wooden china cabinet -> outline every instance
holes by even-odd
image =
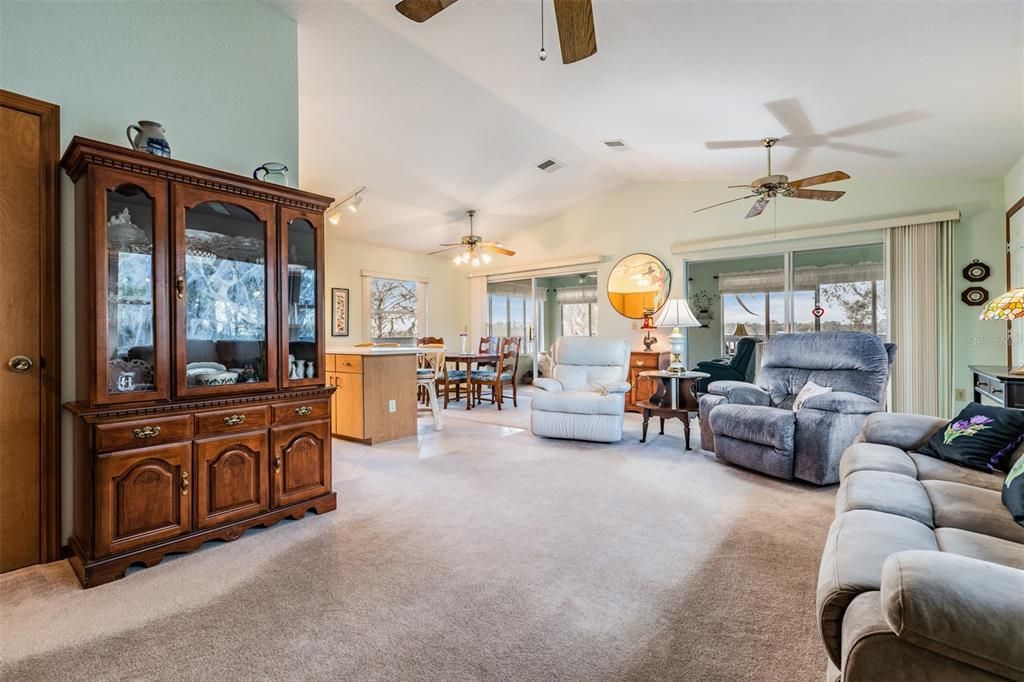
[[[76,246],[77,400],[64,406],[74,417],[74,517],[71,564],[84,587],[119,579],[132,564],[155,565],[167,554],[192,550],[211,539],[235,540],[247,529],[337,508],[331,482],[330,401],[334,388],[326,385],[324,342],[324,213],[333,199],[232,174],[75,137],[61,163],[75,184]]]

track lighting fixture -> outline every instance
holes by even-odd
[[[361,187],[349,196],[331,206],[326,213],[328,221],[333,225],[339,224],[341,220],[341,207],[347,208],[350,212],[354,213],[358,212],[359,207],[363,200],[362,193],[366,190],[365,186]]]

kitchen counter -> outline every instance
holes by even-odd
[[[328,352],[326,358],[326,371],[328,384],[337,387],[331,402],[333,435],[372,445],[378,443],[417,435],[417,388],[416,383],[417,351],[415,347],[380,349],[356,348]]]
[[[351,355],[366,356],[389,355],[416,355],[419,351],[416,346],[397,347],[396,348],[390,347],[381,348],[367,347],[345,347],[327,350],[327,355]]]

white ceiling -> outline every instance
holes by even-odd
[[[810,132],[821,134],[897,114],[916,120],[889,128],[827,139],[803,136],[804,152],[780,148],[775,155],[776,169],[795,178],[841,168],[856,177],[1003,176],[1024,149],[1024,2],[858,2],[847,0],[726,2],[593,0],[598,47],[596,56],[571,66],[560,63],[551,3],[546,3],[548,61],[538,61],[541,0],[461,0],[424,24],[416,24],[394,11],[394,0],[270,0],[299,24],[300,171],[304,188],[343,197],[365,184],[365,200],[356,216],[347,213],[337,233],[349,239],[425,252],[466,232],[465,208],[478,208],[477,227],[487,238],[504,238],[559,213],[581,199],[631,180],[751,179],[764,174],[764,153],[757,149],[708,150],[704,141],[784,136],[787,132],[764,104],[794,98],[807,114]],[[890,159],[820,145],[827,140],[891,151]],[[566,165],[552,175],[534,166],[550,156]],[[603,147],[601,139],[625,139],[631,150],[619,153]]]

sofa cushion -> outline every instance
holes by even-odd
[[[1021,544],[1000,538],[955,528],[937,528],[935,533],[939,548],[944,552],[951,553],[1000,564],[1024,570],[1024,548]]]
[[[620,393],[603,394],[587,391],[567,391],[555,392],[537,391],[533,394],[532,403],[532,409],[536,411],[556,412],[574,414],[605,415],[622,416],[624,408],[624,395]]]
[[[859,471],[883,471],[900,474],[916,479],[918,471],[913,460],[905,451],[895,447],[873,443],[855,443],[848,448],[843,455],[840,464],[840,477],[844,478],[854,472]]]
[[[938,459],[923,453],[912,452],[907,454],[917,468],[917,479],[922,480],[937,480],[961,483],[984,489],[997,491],[1001,490],[1002,476],[965,467]]]
[[[844,478],[837,493],[835,505],[837,515],[856,509],[877,511],[902,516],[919,522],[929,527],[933,527],[933,515],[931,502],[921,482],[902,474],[880,471],[857,471]]]
[[[920,451],[931,456],[978,470],[993,471],[1001,467],[1005,458],[1009,458],[1015,449],[1024,439],[1024,411],[974,403],[969,403],[945,428],[933,434]]]
[[[790,410],[759,406],[731,405],[718,405],[709,415],[711,426],[716,436],[726,436],[738,440],[760,444],[785,452],[793,452],[796,419],[794,413]]]
[[[959,528],[1024,544],[1024,528],[1016,523],[1003,503],[999,492],[979,488],[965,484],[945,481],[923,481],[922,483],[932,503],[935,527]]]

